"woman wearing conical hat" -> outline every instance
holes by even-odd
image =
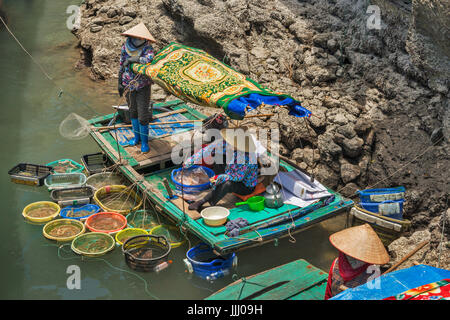
[[[121,98],[126,90],[126,99],[128,104],[134,137],[128,145],[134,146],[141,143],[141,152],[145,153],[149,152],[148,139],[148,124],[150,120],[149,106],[150,100],[151,80],[145,76],[135,74],[131,69],[131,63],[148,64],[154,59],[155,52],[151,44],[157,42],[142,22],[122,34],[126,39],[121,51],[118,85],[119,94]]]
[[[246,127],[232,129],[222,129],[220,132],[222,139],[217,139],[212,143],[200,150],[192,156],[184,161],[183,166],[186,169],[196,164],[199,165],[204,161],[211,164],[216,159],[222,159],[221,163],[216,163],[215,169],[217,175],[210,180],[213,186],[211,191],[206,194],[203,198],[194,202],[189,205],[189,210],[194,210],[201,211],[203,205],[208,202],[212,206],[216,205],[219,201],[229,193],[236,193],[240,195],[248,195],[253,193],[258,182],[258,172],[257,149],[254,138],[248,131]],[[220,172],[216,170],[220,167]]]
[[[342,287],[353,288],[366,283],[377,276],[375,272],[379,268],[368,268],[375,265],[383,265],[389,262],[389,256],[384,246],[378,236],[368,223],[363,225],[345,229],[331,235],[329,239],[332,245],[339,250],[339,257],[335,259],[331,266],[328,279],[325,296],[326,301],[345,289]]]

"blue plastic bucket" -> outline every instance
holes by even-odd
[[[214,274],[227,274],[237,263],[237,258],[235,253],[230,253],[225,256],[221,257],[216,255],[213,251],[208,245],[204,243],[200,243],[200,244],[190,249],[187,253],[187,258],[190,263],[192,267],[193,273],[204,279],[210,278],[209,277]]]
[[[91,204],[86,204],[84,205],[68,206],[62,209],[59,215],[63,218],[78,220],[84,220],[88,218],[90,216],[96,213],[100,212],[101,208],[97,205]],[[85,211],[89,211],[90,213],[84,216],[79,217],[75,217],[67,216],[73,209],[73,213],[84,210]]]
[[[376,203],[367,203],[361,202],[360,204],[364,209],[374,213],[378,213],[379,214],[390,218],[402,220],[403,218],[403,206],[404,200],[398,200],[396,201],[387,201]]]
[[[361,203],[371,203],[387,201],[391,201],[402,200],[404,199],[405,189],[402,185],[401,187],[386,188],[374,189],[358,190],[357,192],[359,195]]]
[[[192,194],[194,193],[198,193],[209,188],[211,184],[208,182],[203,184],[197,185],[184,185],[175,180],[175,175],[183,169],[181,168],[177,168],[179,169],[174,169],[171,174],[171,178],[177,189],[181,191],[183,188],[183,192]],[[185,172],[188,170],[192,170],[196,168],[201,167],[204,169],[210,179],[211,178],[215,176],[215,175],[214,171],[209,168],[201,166],[195,165],[186,170],[185,168]]]

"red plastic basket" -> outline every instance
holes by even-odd
[[[113,212],[101,212],[94,214],[87,218],[85,224],[85,225],[90,231],[110,234],[114,234],[123,229],[127,226],[127,221],[126,217],[121,214]],[[98,222],[99,218],[100,219],[107,219],[111,221],[110,219],[117,220],[120,227],[112,229],[101,229],[93,226]]]

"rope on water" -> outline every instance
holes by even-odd
[[[241,277],[240,279],[242,283],[242,285],[239,292],[237,300],[241,300],[242,294],[244,289],[247,283],[248,284],[254,285],[264,288],[267,286],[252,282],[248,281],[245,277]],[[238,274],[233,274],[232,278],[235,282],[236,281],[239,279],[237,275]]]
[[[113,269],[118,271],[120,272],[124,272],[132,275],[143,281],[145,286],[144,289],[147,294],[151,297],[157,300],[161,299],[154,295],[149,291],[148,284],[148,283],[144,278],[137,274],[128,270],[122,269],[113,265],[108,261],[104,259],[100,258],[84,257],[74,256],[76,257],[65,257],[61,255],[61,251],[65,253],[69,253],[70,252],[64,250],[64,247],[69,246],[71,245],[69,244],[60,245],[52,244],[46,244],[41,246],[48,246],[57,247],[58,258],[62,260],[70,260],[93,261],[102,261],[106,264]]]
[[[97,115],[102,115],[96,111],[85,102],[75,96],[68,91],[63,90],[63,88],[59,86],[56,82],[48,73],[44,68],[26,49],[14,34],[8,26],[2,17],[0,15],[0,20],[5,27],[8,32],[22,49],[40,69],[44,76],[50,81],[59,89],[58,98],[60,98],[61,97],[63,93],[67,93],[70,97],[86,106],[91,111]]]

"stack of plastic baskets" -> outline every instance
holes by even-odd
[[[185,267],[189,273],[193,273],[201,278],[211,281],[226,276],[224,275],[230,274],[231,269],[237,266],[237,257],[235,253],[230,253],[224,256],[217,256],[209,246],[204,243],[200,243],[200,244],[190,249],[187,253],[187,259],[184,259]]]
[[[359,195],[360,199],[360,205],[366,210],[391,218],[401,220],[403,219],[403,208],[405,191],[405,187],[395,187],[393,188],[372,189],[368,189],[361,191],[357,191]]]

